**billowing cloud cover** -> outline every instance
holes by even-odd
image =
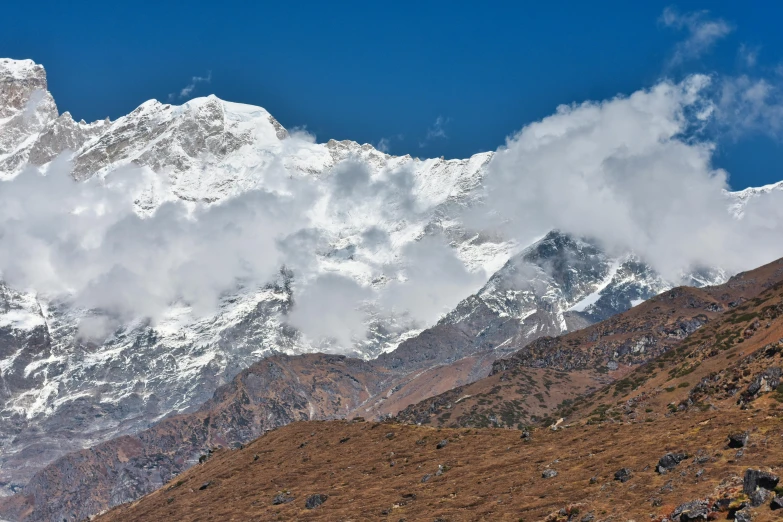
[[[155,321],[174,302],[188,303],[198,316],[212,313],[221,295],[241,285],[264,285],[284,266],[294,272],[295,304],[288,320],[314,339],[332,338],[344,347],[365,333],[365,302],[389,313],[408,313],[421,325],[428,325],[480,286],[489,274],[468,270],[444,237],[399,232],[411,223],[426,223],[434,209],[417,196],[411,166],[403,162],[377,173],[359,158],[347,158],[321,179],[289,173],[283,160],[270,162],[258,176],[259,186],[212,205],[169,200],[148,217],[137,214],[132,196],[150,183],[150,171],[128,167],[77,184],[70,176],[70,165],[60,157],[41,172],[31,167],[10,181],[0,182],[0,273],[11,285],[74,301],[80,307],[103,310],[106,316],[90,318],[82,326],[85,335],[98,335],[117,322],[145,315]],[[553,115],[523,127],[497,150],[475,195],[483,202],[461,215],[468,228],[499,234],[523,245],[553,229],[596,239],[615,254],[633,251],[671,281],[694,266],[720,267],[734,273],[783,256],[783,190],[761,195],[751,201],[740,220],[729,212],[729,174],[712,166],[716,133],[763,132],[779,137],[783,115],[779,85],[769,78],[689,76],[679,82],[666,79],[646,89],[607,100],[559,106]],[[680,61],[698,56],[731,30],[728,24],[697,15],[665,11],[664,23],[689,30],[687,40],[676,49]],[[293,154],[313,137],[295,133],[284,140],[282,154]],[[444,134],[440,118],[430,139]]]
[[[727,213],[727,173],[711,166],[714,145],[699,134],[714,118],[716,101],[709,97],[710,78],[696,74],[679,83],[663,81],[650,89],[598,103],[590,102],[559,107],[556,114],[525,127],[497,151],[485,181],[487,211],[470,216],[484,226],[500,226],[524,242],[552,228],[596,238],[613,251],[633,250],[664,275],[674,280],[678,274],[692,266],[719,266],[731,271],[753,267],[782,255],[783,194],[779,192],[761,196],[750,205],[742,221]]]

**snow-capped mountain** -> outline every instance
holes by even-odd
[[[42,466],[69,451],[127,433],[135,433],[171,413],[191,411],[209,398],[216,388],[259,359],[276,352],[295,354],[335,349],[365,359],[391,353],[406,340],[411,347],[418,333],[437,322],[467,332],[471,340],[458,355],[502,347],[511,337],[528,341],[587,325],[621,311],[681,281],[664,281],[630,253],[618,258],[608,255],[594,242],[554,232],[525,249],[493,231],[474,230],[462,221],[462,211],[476,203],[474,189],[480,185],[494,153],[480,153],[462,161],[392,156],[352,141],[317,143],[311,137],[289,132],[263,108],[227,102],[213,96],[194,99],[179,107],[150,100],[116,121],[75,122],[68,112],[60,114],[47,88],[44,68],[28,60],[0,59],[0,179],[11,182],[35,168],[46,173],[66,165],[74,180],[109,183],[130,174],[142,180],[128,187],[133,214],[143,221],[171,203],[205,211],[258,189],[288,196],[293,183],[312,196],[302,208],[308,222],[281,247],[308,251],[307,266],[278,266],[266,280],[245,280],[219,295],[215,308],[200,314],[189,302],[173,301],[154,319],[111,315],[80,304],[66,295],[48,295],[4,284],[0,289],[0,480],[11,492]],[[424,319],[398,307],[392,312],[371,299],[362,306],[362,331],[346,345],[314,338],[286,320],[300,296],[297,285],[336,274],[362,288],[381,290],[411,279],[409,249],[434,237],[444,238],[472,286],[464,285],[452,311],[441,318]],[[345,189],[345,180],[358,173],[363,189],[352,193],[351,205],[334,205],[335,194]],[[683,280],[695,284],[719,283],[724,275],[718,272]],[[83,335],[87,325],[107,322],[111,328],[102,336]],[[735,214],[753,197],[733,193]],[[444,364],[446,357],[435,357],[426,364]]]
[[[312,274],[337,273],[364,286],[384,285],[388,269],[405,247],[427,234],[443,233],[452,240],[455,254],[472,272],[489,274],[504,263],[515,245],[510,241],[480,237],[461,226],[455,215],[479,181],[492,154],[479,154],[467,160],[418,159],[389,156],[368,145],[334,140],[322,144],[292,137],[265,109],[222,101],[215,97],[198,98],[178,107],[151,100],[117,121],[75,122],[67,112],[60,115],[47,88],[44,68],[31,61],[0,60],[0,146],[0,179],[13,180],[31,166],[46,170],[58,156],[70,160],[72,176],[77,180],[108,179],[134,168],[145,180],[132,195],[135,212],[144,218],[169,201],[184,201],[192,205],[212,205],[267,184],[279,169],[313,183],[317,190],[335,176],[335,167],[346,162],[358,163],[374,178],[402,168],[408,176],[405,195],[419,211],[391,221],[385,205],[396,204],[394,197],[363,206],[359,214],[338,213],[323,199],[308,210],[320,229]],[[3,400],[0,436],[3,440],[1,480],[13,488],[41,465],[64,453],[122,433],[135,432],[167,414],[195,408],[210,397],[215,388],[258,359],[276,351],[293,354],[330,348],[284,324],[293,299],[292,272],[282,269],[278,276],[260,284],[241,285],[222,294],[214,313],[197,315],[187,303],[174,303],[154,323],[142,317],[117,324],[105,340],[94,341],[81,335],[84,325],[101,318],[97,310],[81,308],[67,300],[3,286],[0,312]],[[341,348],[365,359],[389,350],[427,325],[402,313],[386,315],[368,303],[366,313],[366,335],[357,337],[353,346]],[[379,230],[389,237],[386,249],[367,247],[365,235]]]
[[[730,202],[730,211],[737,217],[742,217],[746,206],[755,199],[764,194],[768,194],[772,192],[783,191],[783,181],[772,184],[766,185],[759,187],[750,187],[744,190],[727,193]]]
[[[453,324],[469,330],[474,337],[478,349],[512,349],[543,336],[556,336],[585,327],[622,312],[666,290],[678,285],[703,286],[719,284],[727,278],[720,270],[707,270],[685,275],[678,281],[666,281],[631,253],[618,257],[609,256],[595,241],[571,237],[558,231],[554,231],[514,256],[494,274],[480,291],[464,300],[441,320],[441,324]]]

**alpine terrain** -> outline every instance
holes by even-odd
[[[709,326],[731,324],[733,311],[767,302],[780,280],[779,266],[732,278],[719,266],[696,266],[674,278],[664,278],[633,251],[605,247],[599,240],[552,230],[525,244],[467,218],[482,201],[482,184],[496,153],[481,153],[464,160],[426,159],[391,155],[349,140],[320,143],[303,131],[287,130],[265,109],[204,96],[178,106],[150,100],[116,121],[78,122],[55,106],[43,67],[29,60],[0,59],[0,190],[12,202],[0,217],[0,237],[29,245],[53,204],[65,208],[69,219],[95,224],[57,243],[66,254],[90,244],[99,232],[115,246],[110,259],[95,258],[105,270],[97,282],[85,283],[77,262],[61,271],[54,250],[31,261],[37,270],[9,270],[0,277],[0,483],[3,487],[0,514],[12,520],[80,520],[160,489],[137,505],[108,513],[106,520],[178,520],[192,515],[179,495],[194,490],[213,496],[220,481],[206,477],[203,488],[186,487],[237,457],[266,467],[245,479],[247,485],[289,460],[309,462],[303,433],[312,431],[316,445],[348,448],[333,437],[384,445],[391,470],[382,480],[402,480],[393,470],[434,463],[437,451],[396,448],[394,438],[432,441],[440,427],[448,440],[470,437],[464,428],[545,426],[561,415],[598,442],[601,428],[583,424],[592,417],[643,421],[631,391],[641,387],[658,398],[669,383],[652,379],[649,368],[690,367],[681,356],[708,357],[692,337]],[[783,183],[726,194],[726,212],[739,221],[763,194],[783,190]],[[656,399],[652,417],[659,427],[673,414],[696,415],[702,397],[672,408]],[[25,205],[48,183],[59,188],[59,201]],[[189,236],[199,219],[216,224],[202,247]],[[253,516],[305,517],[269,505],[266,498]],[[559,492],[534,510],[539,515],[567,501]],[[429,499],[462,498],[458,488],[423,494]],[[131,241],[154,244],[156,255],[143,259]],[[356,417],[422,426],[335,422]],[[34,225],[23,234],[18,225],[23,212],[34,213]],[[735,345],[750,335],[732,335],[727,350],[745,362]],[[300,486],[287,477],[270,483],[284,492]],[[228,243],[247,257],[236,262],[220,250]],[[332,507],[339,483],[323,480]],[[180,282],[195,279],[199,290],[188,293]],[[558,445],[557,432],[534,444]],[[460,453],[444,467],[468,465]],[[366,477],[377,476],[375,461],[363,468]],[[28,280],[32,272],[47,284],[41,289]],[[540,459],[559,459],[550,445]],[[192,259],[180,259],[179,247],[195,253]],[[264,445],[275,437],[285,437],[287,444]],[[615,396],[628,401],[630,410],[612,402]],[[518,441],[513,452],[530,452],[524,444]],[[702,450],[714,451],[714,433]],[[435,290],[418,295],[426,280]],[[154,290],[139,295],[140,281]],[[243,229],[237,214],[253,225]],[[689,424],[678,416],[677,430]]]

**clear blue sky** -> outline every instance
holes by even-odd
[[[198,83],[190,97],[214,93],[224,99],[264,106],[286,127],[304,126],[321,139],[349,139],[376,144],[385,137],[393,154],[458,157],[497,148],[508,134],[549,114],[561,103],[605,98],[650,86],[664,75],[676,78],[689,71],[736,73],[739,45],[759,47],[759,64],[771,69],[783,61],[783,2],[627,2],[359,2],[141,2],[36,2],[5,2],[0,21],[0,56],[33,59],[47,67],[51,89],[61,111],[68,110],[78,119],[117,118],[151,97],[165,101],[188,84],[192,76],[211,76],[211,81]],[[734,189],[782,180],[783,147],[779,141],[760,134],[720,141],[717,162],[731,172]],[[676,70],[665,66],[682,34],[658,22],[664,8],[671,4],[682,12],[705,9],[730,23],[735,30],[719,42],[709,54]],[[444,136],[425,137],[440,116]]]

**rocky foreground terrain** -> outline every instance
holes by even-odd
[[[637,331],[650,333],[661,327],[660,313],[670,319],[663,324],[672,325],[685,313],[705,312],[699,328],[669,333],[677,340],[647,352],[647,360],[621,375],[604,374],[611,383],[563,404],[551,413],[563,416],[550,425],[532,422],[514,430],[464,426],[448,428],[402,423],[398,419],[376,424],[360,418],[349,421],[297,422],[271,432],[237,449],[219,448],[204,456],[203,462],[168,482],[156,492],[97,517],[101,521],[206,520],[464,520],[627,521],[778,520],[783,510],[783,384],[783,260],[738,276],[725,285],[703,291],[677,289],[650,302],[645,309],[634,310],[602,324],[607,331],[635,314]],[[564,362],[585,351],[584,365],[605,364],[605,354],[571,342],[572,355],[548,371],[552,374],[569,371]],[[532,349],[523,349],[518,356],[496,363],[497,373],[525,367]],[[557,387],[569,387],[569,379],[563,374]],[[457,400],[444,409],[456,409]]]

